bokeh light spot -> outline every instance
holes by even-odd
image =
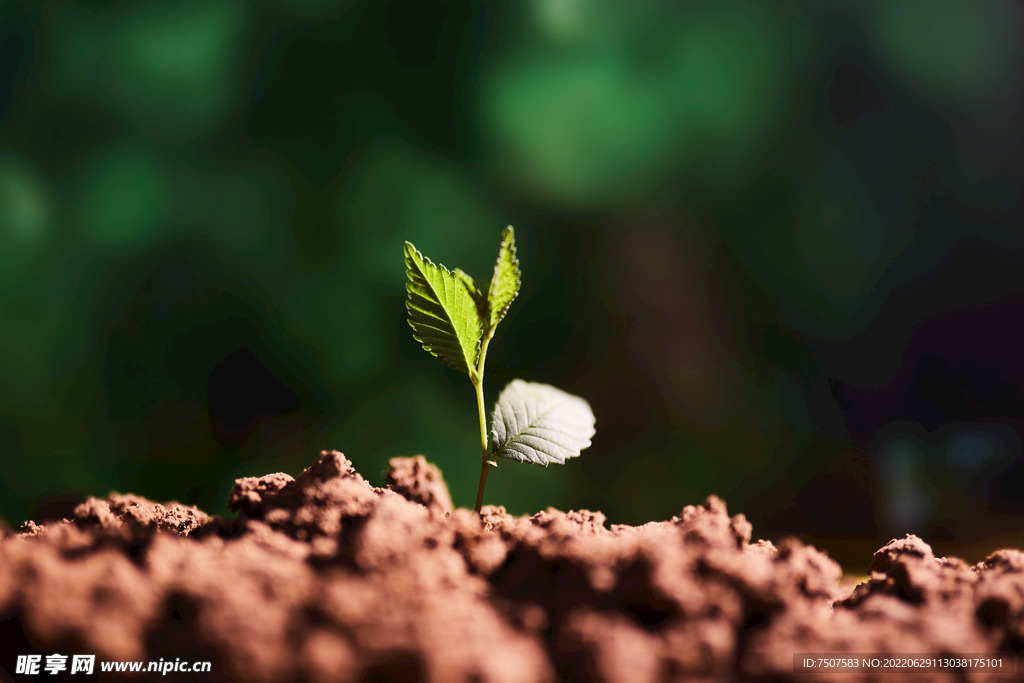
[[[532,4],[533,18],[539,29],[550,37],[557,39],[565,39],[574,37],[581,32],[587,19],[586,12],[587,0],[535,0]]]
[[[945,447],[946,460],[949,465],[959,470],[972,470],[980,468],[992,461],[1002,458],[1011,450],[1008,445],[999,435],[984,429],[977,428],[959,430],[948,438]]]
[[[1018,48],[1021,13],[1015,6],[997,0],[975,3],[956,0],[893,0],[877,3],[874,21],[879,50],[895,70],[911,83],[932,93],[967,102],[974,99],[997,97],[1005,83],[1015,78],[1016,68],[1014,54]]]
[[[81,230],[93,243],[106,247],[134,246],[147,242],[166,225],[172,190],[168,175],[156,156],[139,146],[129,145],[123,147],[107,149],[86,162],[81,170],[84,189],[78,217]]]
[[[493,163],[507,176],[541,196],[569,204],[613,205],[648,190],[671,167],[696,163],[710,157],[736,179],[744,177],[742,162],[756,160],[760,147],[755,143],[777,111],[786,55],[791,49],[773,16],[757,5],[741,10],[719,7],[666,14],[674,34],[668,48],[644,52],[644,32],[667,31],[656,22],[633,27],[640,34],[627,41],[580,41],[576,48],[535,52],[531,59],[508,58],[487,75],[483,105],[485,120],[498,144]],[[551,5],[546,23],[584,22],[577,5]]]
[[[669,150],[673,127],[667,99],[658,85],[631,71],[618,55],[610,54],[578,59],[539,62],[529,65],[513,65],[493,78],[490,105],[498,136],[507,148],[514,173],[526,186],[571,202],[602,201],[602,195],[614,197],[637,190]]]
[[[725,145],[737,139],[745,141],[760,131],[760,125],[776,107],[777,90],[782,74],[782,64],[787,48],[772,17],[751,6],[747,11],[720,7],[714,11],[693,16],[683,23],[673,55],[671,89],[677,110],[685,119],[685,124],[696,132],[709,132],[718,136],[718,145]]]
[[[932,493],[927,484],[927,476],[924,471],[925,452],[913,439],[896,437],[882,446],[878,454],[876,464],[876,474],[882,497],[882,516],[891,531],[899,534],[919,532],[921,528],[931,517],[933,510]]]
[[[0,239],[8,246],[33,246],[42,242],[47,233],[51,216],[51,207],[49,193],[42,179],[27,165],[12,157],[2,156],[0,160]]]
[[[57,30],[54,59],[54,83],[63,94],[84,99],[115,115],[164,133],[193,134],[213,124],[223,115],[234,98],[239,84],[234,77],[233,57],[244,17],[241,6],[228,0],[215,0],[203,3],[146,4],[135,8],[115,8],[116,18],[65,14]]]

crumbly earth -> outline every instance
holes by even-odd
[[[247,681],[405,681],[507,683],[574,681],[649,683],[657,681],[1022,681],[1024,674],[947,671],[880,673],[794,672],[794,653],[979,654],[1019,655],[1024,647],[1024,553],[1002,550],[977,565],[934,556],[928,545],[914,536],[892,541],[874,554],[869,580],[851,592],[838,589],[842,569],[824,553],[796,541],[751,543],[752,528],[742,515],[728,516],[725,503],[713,496],[667,521],[607,528],[601,512],[547,510],[530,517],[511,517],[502,507],[486,506],[481,514],[453,507],[439,470],[421,458],[393,460],[386,489],[370,487],[341,453],[327,451],[296,479],[282,473],[238,480],[229,498],[236,520],[225,520],[176,503],[159,505],[136,496],[115,494],[80,504],[71,520],[44,527],[31,522],[0,540],[0,679],[31,680],[14,672],[16,654],[95,654],[98,660],[210,660],[212,673],[151,675],[151,680]],[[110,680],[146,680],[145,676],[120,673]]]

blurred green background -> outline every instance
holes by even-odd
[[[598,434],[582,458],[548,469],[503,462],[489,478],[486,500],[526,514],[547,507],[601,509],[613,524],[665,519],[714,492],[752,520],[757,538],[798,534],[856,570],[888,538],[913,531],[944,551],[974,559],[1001,544],[1018,544],[1024,503],[1024,191],[1022,10],[1018,2],[931,0],[778,2],[555,0],[491,3],[324,0],[77,2],[0,2],[0,513],[10,522],[61,518],[86,496],[126,491],[223,513],[234,478],[280,471],[297,474],[324,449],[339,449],[377,486],[390,457],[422,453],[442,468],[457,505],[472,506],[480,466],[475,404],[470,382],[420,350],[405,320],[402,242],[408,239],[434,260],[486,278],[504,225],[516,226],[524,287],[489,349],[487,403],[513,377],[553,383],[592,402]]]

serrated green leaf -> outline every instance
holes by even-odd
[[[565,459],[580,456],[580,451],[592,445],[590,440],[595,433],[595,418],[587,401],[549,385],[529,382],[517,379],[508,384],[499,396],[491,420],[490,449],[494,456],[546,466],[551,463],[564,464]]]
[[[488,305],[486,293],[478,290],[472,277],[459,268],[452,269],[452,274],[459,278],[466,286],[476,305],[478,315],[482,323],[486,322],[488,318]]]
[[[488,310],[487,323],[488,327],[493,329],[505,316],[511,304],[518,294],[521,283],[521,273],[516,253],[513,226],[508,226],[503,233],[499,253],[487,295]]]
[[[429,352],[447,366],[474,377],[483,329],[474,299],[465,280],[440,264],[436,265],[426,258],[410,242],[405,242],[404,252],[409,282],[406,286],[408,295],[406,304],[415,339]]]

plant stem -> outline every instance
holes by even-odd
[[[476,391],[480,428],[482,452],[482,468],[475,508],[475,512],[480,512],[487,475],[490,469],[498,464],[489,458],[483,387],[484,366],[488,344],[494,333],[493,327],[485,335],[482,342],[476,377],[473,382]]]
[[[481,377],[480,379],[474,382],[477,399],[480,430],[483,459],[486,460],[488,448],[486,427],[486,423],[483,388],[483,381]]]
[[[484,460],[482,464],[482,469],[478,489],[475,511],[479,513],[481,509],[485,484],[488,473],[492,467],[496,466],[496,462],[489,460]]]

